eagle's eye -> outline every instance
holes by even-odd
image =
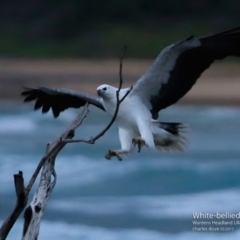
[[[104,87],[103,90],[106,91],[107,89],[108,88]]]

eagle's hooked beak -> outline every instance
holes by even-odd
[[[97,93],[100,98],[101,95],[101,89],[97,89]]]

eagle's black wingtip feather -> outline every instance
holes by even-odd
[[[55,119],[59,117],[60,113],[61,112],[56,111],[52,111],[53,113],[53,115]]]
[[[235,33],[240,30],[240,26],[239,25],[238,27],[228,30],[224,32],[222,32],[218,34],[215,35],[223,35],[228,34]]]

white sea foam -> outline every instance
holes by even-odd
[[[239,208],[240,196],[239,189],[232,189],[228,190],[214,191],[208,192],[176,195],[156,196],[130,196],[124,197],[120,196],[116,197],[112,196],[97,197],[82,197],[60,200],[54,200],[49,203],[48,207],[60,212],[71,213],[82,213],[96,215],[111,215],[129,213],[153,219],[164,219],[168,218],[172,219],[181,218],[192,219],[194,212],[206,212],[211,213],[222,212],[239,212]]]
[[[205,192],[199,193],[185,194],[153,197],[149,196],[142,199],[144,205],[145,207],[149,203],[149,207],[142,208],[141,213],[144,216],[152,218],[188,218],[192,219],[194,212],[204,212],[211,213],[215,214],[216,212],[223,213],[227,212],[238,213],[239,211],[239,206],[240,196],[239,189],[227,189],[229,190],[224,190]]]
[[[167,169],[171,175],[171,171],[187,171],[205,175],[206,174],[220,174],[227,171],[231,172],[240,169],[240,165],[238,159],[230,159],[227,161],[220,161],[216,160],[212,161],[204,161],[194,160],[190,158],[181,159],[170,157],[172,158],[165,157],[157,160],[153,158],[151,159],[124,159],[124,162],[120,162],[115,159],[111,161],[106,161],[103,157],[98,159],[89,158],[89,157],[81,155],[60,156],[57,159],[55,168],[58,174],[58,184],[63,188],[73,189],[73,188],[108,180],[110,181],[114,179],[123,179],[127,177],[131,178],[133,173],[136,176],[146,171],[159,171],[159,174]],[[24,172],[25,180],[29,179],[32,173],[36,167],[37,163],[42,156],[38,156],[30,154],[26,155],[7,154],[3,152],[0,159],[1,165],[0,172],[1,176],[1,180],[5,185],[4,191],[10,191],[6,184],[12,185],[12,175],[20,170]]]
[[[108,179],[115,178],[120,176],[123,177],[142,168],[142,166],[132,161],[125,161],[125,164],[122,164],[113,160],[114,161],[107,161],[103,158],[93,160],[85,156],[78,155],[80,156],[60,157],[57,163],[56,169],[61,179],[59,179],[61,186],[65,186],[70,184],[72,186],[76,185],[79,186],[97,182],[102,181]],[[68,181],[64,180],[68,177]],[[71,164],[68,164],[70,160]],[[69,175],[71,177],[69,180]]]
[[[29,155],[21,156],[14,154],[9,155],[9,154],[5,155],[3,154],[1,155],[0,164],[1,164],[0,173],[1,178],[0,191],[1,194],[6,193],[12,193],[13,191],[13,174],[15,174],[19,172],[19,170],[23,171],[25,182],[26,183],[31,176],[33,172],[36,168],[37,164],[35,155]]]
[[[222,119],[226,120],[228,119],[232,119],[236,117],[240,117],[240,108],[238,107],[227,107],[221,106],[223,107],[210,107],[206,108],[205,113],[210,118],[214,118],[218,120],[222,120]]]
[[[197,161],[190,158],[183,159],[173,158],[167,158],[167,157],[157,160],[153,158],[151,159],[135,159],[130,161],[127,159],[123,160],[125,163],[119,162],[115,159],[111,161],[107,161],[103,158],[97,159],[91,159],[85,156],[77,155],[69,157],[59,157],[56,165],[56,169],[58,173],[60,185],[63,187],[72,186],[70,187],[84,185],[112,179],[123,179],[127,176],[132,176],[132,174],[136,175],[146,171],[158,171],[162,172],[165,170],[172,171],[176,170],[181,171],[190,171],[204,175],[209,173],[213,174],[215,173],[220,174],[223,172],[239,169],[240,172],[240,165],[238,159],[230,159],[227,161]],[[68,182],[64,180],[68,178]]]
[[[157,240],[161,239],[168,240],[193,240],[191,239],[200,240],[235,240],[240,238],[240,230],[226,233],[194,232],[189,231],[176,234],[161,233],[156,231],[149,230],[143,229],[110,229],[98,227],[81,225],[64,223],[60,222],[42,221],[40,231],[39,240],[51,239],[52,240],[67,240],[65,239],[74,240],[126,240]],[[18,221],[13,228],[9,235],[8,239],[11,240],[19,239],[21,235],[22,229],[22,221]]]
[[[36,129],[36,126],[34,122],[30,119],[26,117],[20,116],[2,116],[4,117],[0,117],[0,134],[15,134],[13,135],[20,133],[27,133],[32,131]]]
[[[237,155],[239,148],[238,134],[231,125],[230,132],[228,126],[224,127],[223,131],[218,131],[216,121],[222,124],[232,119],[237,126],[238,122],[233,119],[238,119],[239,109],[208,109],[204,108],[200,111],[196,107],[182,108],[175,107],[167,113],[168,121],[183,121],[187,123],[191,122],[202,127],[199,131],[194,128],[191,137],[192,144],[188,152],[180,155],[169,155],[149,153],[136,154],[120,162],[115,159],[107,162],[104,158],[104,151],[98,151],[99,145],[91,148],[99,153],[86,152],[86,156],[69,154],[67,157],[63,151],[59,155],[56,162],[56,169],[58,176],[57,185],[53,192],[59,195],[58,200],[51,199],[48,204],[49,212],[53,210],[76,216],[77,214],[85,213],[93,216],[100,215],[107,215],[128,214],[142,217],[146,219],[192,219],[192,212],[238,212],[240,198],[239,189],[218,190],[206,192],[196,184],[198,193],[175,194],[162,196],[158,195],[118,196],[104,196],[82,197],[62,196],[59,192],[67,190],[71,193],[84,186],[93,188],[98,187],[98,183],[115,181],[119,182],[127,177],[132,182],[136,181],[135,177],[143,176],[143,181],[152,174],[170,171],[166,175],[176,177],[175,173],[186,171],[201,177],[204,182],[204,174],[213,174],[217,175],[234,173],[240,170],[239,158],[231,157],[231,150]],[[222,234],[184,232],[177,234],[165,234],[144,229],[125,229],[119,230],[68,224],[57,222],[44,221],[40,233],[40,239],[82,239],[87,240],[104,239],[118,240],[122,239],[131,240],[153,240],[157,239],[176,240],[204,239],[208,240],[227,239],[240,239],[240,231]],[[16,147],[22,148],[18,138],[10,149],[5,150],[3,145],[0,149],[0,174],[1,178],[0,189],[1,196],[6,193],[13,196],[13,180],[12,175],[20,170],[24,172],[25,183],[27,183],[41,156],[31,155],[16,155]],[[12,137],[20,133],[28,133],[35,129],[34,134],[38,134],[38,124],[48,123],[50,118],[54,121],[50,112],[46,119],[40,113],[32,112],[28,114],[24,112],[20,116],[4,114],[0,119],[0,133],[10,133]],[[19,221],[8,239],[18,239],[21,233],[22,221]],[[75,112],[67,111],[62,120],[69,122],[74,118]],[[227,160],[217,161],[216,157],[225,154],[224,150],[228,150]],[[167,182],[161,182],[152,180],[151,184],[159,185],[169,186]],[[138,184],[144,192],[151,185]],[[92,135],[92,128],[89,124],[86,128]],[[231,179],[229,186],[236,186]],[[105,143],[104,149],[108,149],[109,145]],[[205,159],[200,158],[204,152]],[[209,129],[205,124],[212,125]],[[46,134],[52,134],[53,129]],[[106,141],[104,137],[99,142]],[[114,142],[118,141],[114,135]],[[46,125],[41,128],[46,130]],[[181,189],[186,189],[184,184]],[[108,137],[112,135],[108,131]]]

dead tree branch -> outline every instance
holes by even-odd
[[[87,103],[82,113],[79,115],[77,117],[74,121],[69,127],[60,137],[60,141],[58,140],[50,144],[52,145],[50,147],[48,143],[49,149],[49,151],[47,151],[46,155],[41,159],[29,182],[26,188],[26,192],[29,193],[43,165],[48,158],[50,158],[58,153],[64,146],[65,145],[63,141],[61,140],[74,137],[74,130],[81,125],[83,121],[86,117],[89,111],[88,107],[88,103]]]
[[[45,199],[45,204],[49,198],[56,181],[56,174],[54,170],[54,166],[55,158],[59,152],[66,144],[58,140],[57,140],[50,144],[47,144],[47,148],[46,155],[41,159],[30,180],[25,189],[24,184],[23,174],[20,170],[19,173],[14,175],[14,180],[17,198],[15,207],[12,212],[2,225],[0,229],[0,240],[5,240],[14,224],[25,207],[27,203],[29,193],[41,169],[43,168],[39,188],[35,194],[33,199],[37,199],[40,200],[34,203],[36,204],[31,203],[29,207],[25,211],[24,215],[25,219],[23,234],[23,239],[38,239],[33,237],[33,235],[37,236],[34,231],[30,227],[33,214],[31,213],[34,211],[38,213],[39,222],[38,231],[40,224],[41,216],[39,208],[41,202],[42,209],[41,213],[43,212],[45,205],[43,199]],[[78,116],[66,131],[61,135],[60,139],[71,139],[74,135],[74,131],[77,127],[81,125],[84,119],[87,115],[89,111],[88,108],[88,104],[86,104],[84,110]],[[51,182],[51,178],[52,174],[54,176],[54,180],[55,181]],[[46,195],[43,190],[43,187],[45,187]],[[31,212],[32,207],[35,209]],[[38,194],[41,193],[41,196]]]
[[[41,219],[45,208],[50,197],[52,191],[56,183],[57,175],[54,169],[56,156],[67,143],[78,142],[82,142],[90,144],[93,144],[108,131],[116,119],[120,105],[132,90],[132,87],[128,89],[123,97],[120,100],[119,94],[122,87],[122,62],[126,52],[126,47],[125,45],[123,54],[120,59],[119,79],[119,87],[116,93],[116,99],[117,99],[115,112],[109,124],[98,134],[88,140],[84,139],[73,139],[75,129],[80,126],[87,115],[89,111],[87,102],[83,110],[65,132],[61,135],[59,139],[49,144],[47,144],[46,153],[40,161],[26,187],[24,189],[24,183],[23,174],[20,170],[19,173],[14,175],[14,180],[17,198],[16,206],[11,214],[4,222],[0,229],[0,240],[5,240],[14,224],[25,207],[27,203],[29,192],[30,192],[41,169],[42,169],[39,186],[30,205],[26,209],[24,215],[24,223],[22,236],[22,240],[36,240],[38,237]]]
[[[40,224],[43,214],[45,208],[50,197],[52,191],[56,183],[57,175],[54,169],[56,156],[66,144],[61,141],[57,140],[52,143],[47,145],[46,154],[41,160],[36,170],[42,167],[42,170],[38,189],[34,195],[33,199],[29,206],[25,211],[24,218],[24,224],[23,231],[22,240],[26,240],[37,239],[39,234]],[[79,126],[80,126],[84,119],[87,115],[89,111],[88,108],[88,104],[86,104],[83,111],[75,120],[67,130],[61,135],[60,139],[68,139],[74,137],[74,130]],[[32,186],[36,179],[37,173],[35,171],[29,183],[27,191],[29,192]],[[52,176],[55,177],[52,182]]]
[[[17,199],[16,204],[12,212],[9,216],[4,222],[1,227],[0,232],[0,240],[5,240],[8,235],[11,229],[15,223],[21,213],[25,207],[27,203],[28,197],[28,195],[26,195],[24,187],[24,181],[23,174],[20,170],[18,174],[14,174],[14,180],[15,188]]]

